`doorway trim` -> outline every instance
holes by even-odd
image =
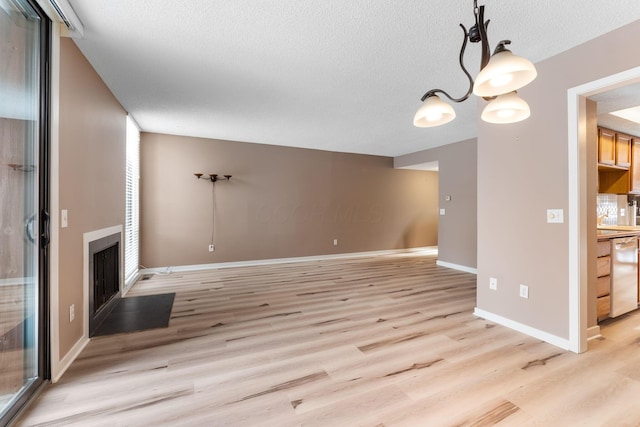
[[[569,349],[577,353],[587,351],[587,307],[588,303],[587,288],[588,277],[587,272],[587,198],[586,125],[584,117],[587,97],[630,84],[640,82],[640,67],[637,67],[568,89],[567,97],[568,105],[568,166],[569,210],[568,214],[569,242]]]

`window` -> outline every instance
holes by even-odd
[[[133,282],[138,271],[139,261],[139,180],[140,146],[140,132],[138,126],[130,116],[127,116],[126,135],[126,201],[125,224],[125,241],[124,245],[125,263],[125,287],[130,286]]]

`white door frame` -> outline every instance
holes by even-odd
[[[586,219],[587,193],[586,130],[585,114],[586,97],[631,84],[640,82],[640,66],[625,71],[575,87],[568,90],[568,162],[569,210],[568,215],[569,237],[569,340],[570,350],[577,353],[587,351],[587,307],[588,303],[587,294],[587,265],[588,259],[586,254],[587,240],[587,223]]]

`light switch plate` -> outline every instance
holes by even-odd
[[[439,211],[441,216],[444,216],[445,214],[445,209],[443,208],[442,207]]]
[[[563,209],[547,209],[547,223],[562,223],[564,222],[563,215]]]
[[[66,209],[62,209],[64,210],[61,210],[61,228],[67,228],[68,226],[68,212]]]

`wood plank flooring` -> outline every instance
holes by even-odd
[[[591,343],[589,352],[579,356],[471,315],[475,304],[475,276],[437,266],[433,255],[407,254],[398,255],[156,275],[135,285],[130,295],[177,292],[169,328],[93,339],[59,383],[49,386],[18,425],[23,426],[371,426],[639,426],[640,418],[640,314],[633,313],[604,328],[605,338]]]
[[[13,285],[1,284],[0,289],[0,407],[4,406],[23,386],[24,374],[28,361],[24,350],[25,334],[24,319],[34,314],[29,302],[33,301],[33,286],[26,284],[17,284]]]

